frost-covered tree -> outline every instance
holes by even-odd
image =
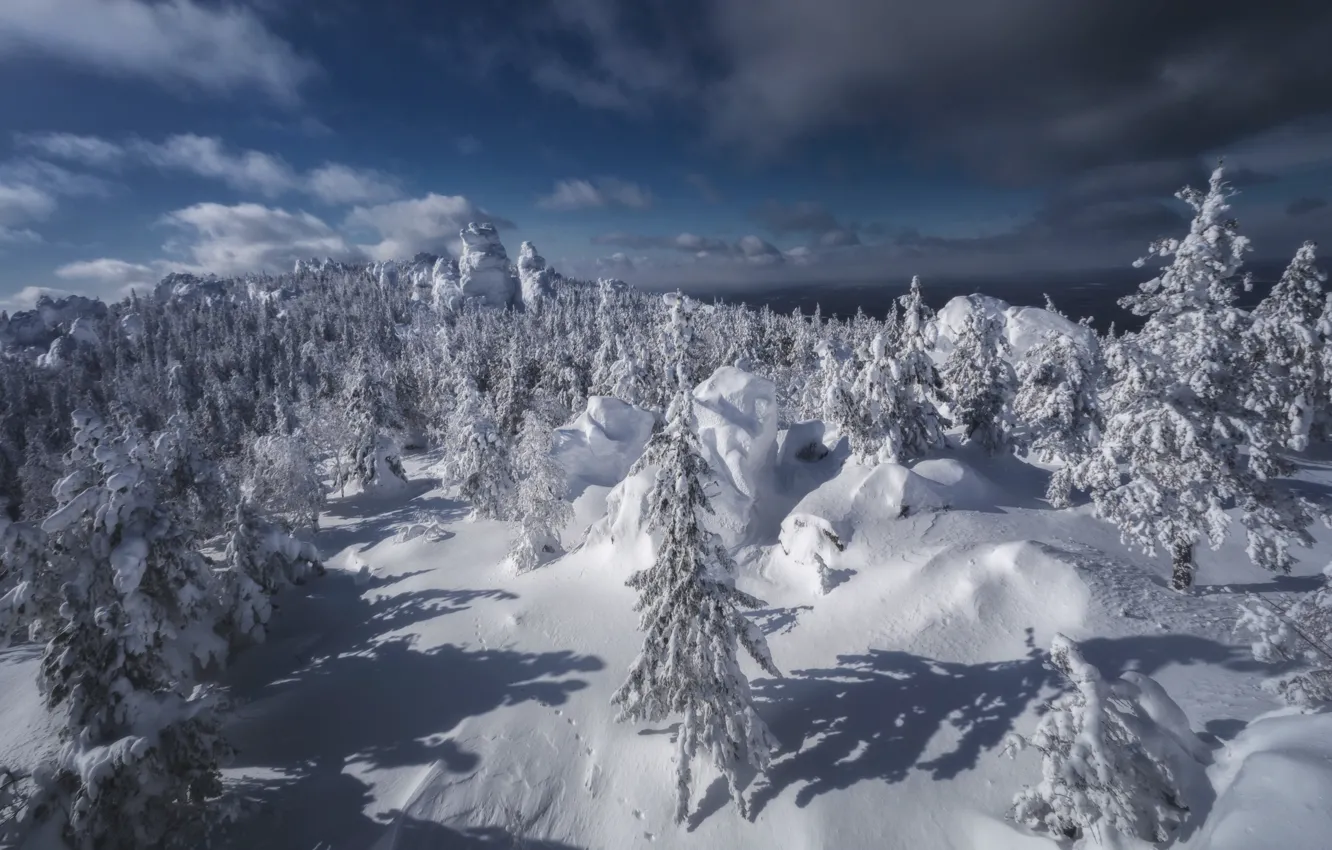
[[[1152,679],[1137,674],[1109,682],[1082,655],[1077,645],[1063,635],[1055,636],[1049,661],[1072,689],[1051,703],[1030,739],[1010,735],[1009,753],[1032,747],[1042,756],[1042,781],[1018,793],[1009,816],[1029,828],[1048,831],[1062,838],[1075,839],[1109,830],[1149,842],[1169,841],[1194,802],[1188,793],[1199,766],[1184,739],[1193,737],[1181,710]]]
[[[893,311],[889,332],[898,335],[895,349],[890,347],[894,396],[891,417],[896,419],[901,441],[896,453],[901,461],[921,457],[931,449],[947,445],[943,429],[950,423],[940,415],[939,407],[944,397],[943,382],[930,353],[934,346],[937,333],[937,319],[924,302],[919,277],[913,277],[908,292],[897,300],[899,309]]]
[[[250,505],[243,502],[236,507],[224,550],[222,576],[225,611],[222,628],[233,647],[262,642],[272,613],[271,597],[291,585],[302,583],[310,576],[323,574],[324,569],[314,545],[295,538],[283,528],[262,520]]]
[[[954,424],[962,427],[964,439],[978,443],[990,454],[998,453],[1008,445],[1011,428],[1009,408],[1013,387],[1012,368],[1005,358],[1009,348],[998,323],[986,315],[980,305],[974,301],[941,373],[951,403],[950,414]]]
[[[1067,507],[1072,482],[1074,465],[1085,457],[1098,440],[1103,421],[1100,408],[1099,390],[1103,372],[1098,350],[1067,334],[1052,330],[1029,351],[1017,367],[1018,389],[1013,403],[1015,419],[1023,426],[1022,441],[1033,455],[1042,462],[1058,464],[1048,487],[1047,496],[1056,507]]]
[[[1246,340],[1250,361],[1261,367],[1251,403],[1265,414],[1279,430],[1277,436],[1288,449],[1302,451],[1307,448],[1316,412],[1328,406],[1328,399],[1319,397],[1328,384],[1323,372],[1322,354],[1325,346],[1318,327],[1324,304],[1323,284],[1326,278],[1315,266],[1315,244],[1307,241],[1299,250],[1272,291],[1255,309],[1251,328]]]
[[[841,435],[846,435],[849,429],[855,428],[857,411],[847,374],[848,365],[838,354],[833,344],[826,340],[821,340],[815,348],[819,361],[819,370],[816,380],[819,398],[818,408],[824,422],[834,431]]]
[[[702,485],[710,469],[693,426],[693,386],[688,367],[688,347],[692,336],[686,313],[690,305],[677,295],[672,302],[667,354],[675,372],[674,396],[664,428],[655,437],[640,464],[658,467],[647,501],[647,523],[663,535],[653,565],[632,575],[627,584],[638,591],[639,629],[645,633],[642,649],[630,668],[628,678],[612,697],[620,721],[659,722],[672,715],[683,715],[676,740],[677,823],[687,816],[692,789],[692,763],[701,750],[709,756],[726,779],[730,793],[743,815],[747,808],[738,783],[744,765],[765,769],[775,742],[755,709],[749,683],[737,660],[741,645],[766,673],[779,676],[761,631],[742,613],[763,603],[735,587],[735,563],[718,538],[703,526],[703,516],[712,510]]]
[[[1163,239],[1152,246],[1152,254],[1172,259],[1168,267],[1120,304],[1147,319],[1141,331],[1108,342],[1105,359],[1112,382],[1104,402],[1105,428],[1099,446],[1070,474],[1075,485],[1090,492],[1098,515],[1116,524],[1126,542],[1152,552],[1164,546],[1172,560],[1172,587],[1181,591],[1191,586],[1195,569],[1194,548],[1200,541],[1219,547],[1232,520],[1226,510],[1234,504],[1247,533],[1249,558],[1264,569],[1288,571],[1293,562],[1291,544],[1310,545],[1311,504],[1273,480],[1292,471],[1273,435],[1278,432],[1269,413],[1250,404],[1262,367],[1250,359],[1244,343],[1249,317],[1234,305],[1239,291],[1249,284],[1240,273],[1249,242],[1225,216],[1231,193],[1218,167],[1206,192],[1186,188],[1177,195],[1195,211],[1189,233],[1182,239]]]
[[[271,434],[260,437],[253,441],[243,462],[241,496],[263,514],[281,519],[291,530],[318,531],[319,515],[325,503],[326,493],[313,450],[303,430],[288,434]]]
[[[1252,651],[1257,660],[1281,665],[1282,671],[1268,683],[1287,703],[1312,710],[1332,704],[1332,566],[1324,570],[1324,583],[1317,590],[1297,595],[1292,599],[1251,596],[1243,603],[1237,629],[1248,633],[1253,638]]]
[[[510,449],[495,423],[487,402],[470,382],[465,382],[459,393],[458,401],[449,426],[450,437],[441,469],[447,478],[457,483],[459,495],[471,504],[474,517],[500,519],[506,518],[513,483]]]
[[[572,517],[572,507],[565,499],[567,491],[567,474],[551,454],[552,432],[533,414],[524,417],[515,449],[514,467],[516,480],[513,496],[512,513],[521,524],[521,529],[508,555],[519,573],[537,567],[544,558],[560,550],[559,534]]]
[[[133,435],[116,436],[93,414],[82,410],[75,414],[74,447],[69,454],[69,474],[55,486],[59,507],[41,526],[48,536],[47,560],[62,581],[59,620],[41,658],[40,685],[49,707],[63,709],[65,745],[59,757],[55,781],[66,801],[69,840],[78,848],[135,848],[153,846],[198,846],[196,827],[222,790],[218,770],[231,752],[220,732],[215,695],[194,685],[197,666],[221,656],[225,645],[217,634],[217,586],[207,560],[196,550],[189,525],[156,499],[148,445]]]

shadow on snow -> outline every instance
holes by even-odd
[[[474,771],[480,758],[446,737],[462,720],[530,700],[558,706],[587,683],[570,675],[602,669],[601,659],[564,652],[527,653],[505,649],[472,649],[449,644],[419,651],[413,637],[391,634],[436,618],[464,611],[477,603],[516,600],[516,595],[500,590],[427,590],[394,594],[386,591],[400,579],[381,580],[359,587],[349,572],[334,571],[310,583],[304,595],[283,596],[284,608],[267,643],[242,655],[227,678],[239,703],[228,732],[239,753],[233,764],[252,776],[238,789],[259,811],[236,825],[229,846],[249,848],[476,848],[509,846],[514,839],[498,828],[456,829],[391,813],[373,818],[364,813],[374,803],[369,785],[344,770],[350,765],[365,769],[437,765],[448,774]],[[565,845],[529,841],[523,846],[561,848]]]

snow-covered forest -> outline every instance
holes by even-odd
[[[1206,188],[1181,191],[1193,225],[1150,246],[1140,289],[1120,302],[1142,329],[1104,333],[1059,312],[972,295],[931,311],[916,280],[885,319],[777,313],[559,276],[527,242],[511,260],[490,224],[463,230],[463,254],[366,265],[303,261],[289,274],[230,279],[170,275],[153,291],[110,305],[73,297],[0,319],[0,647],[0,847],[572,847],[995,848],[1176,846],[1217,850],[1321,847],[1332,817],[1332,586],[1325,577],[1332,412],[1332,301],[1308,243],[1256,310],[1239,309],[1248,241],[1229,213],[1221,169]]]

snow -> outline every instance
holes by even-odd
[[[589,398],[585,410],[567,425],[555,431],[553,454],[569,474],[571,490],[576,497],[588,486],[613,487],[625,478],[632,466],[642,454],[652,433],[655,418],[653,414],[613,397],[594,396]]]
[[[486,306],[497,307],[507,307],[515,304],[520,294],[518,280],[510,274],[508,257],[494,225],[487,223],[471,223],[459,233],[463,243],[463,250],[458,262],[459,274],[459,288],[463,297],[477,299]]]
[[[1015,307],[992,296],[976,295],[954,297],[938,313],[938,333],[935,345],[935,359],[940,362],[946,359],[965,324],[967,317],[975,304],[988,318],[999,321],[1014,360],[1019,360],[1034,346],[1043,340],[1048,333],[1055,332],[1069,336],[1089,347],[1095,345],[1093,331],[1046,309],[1033,307]]]
[[[1324,850],[1332,833],[1332,714],[1303,715],[1284,710],[1256,719],[1227,746],[1210,773],[1217,796],[1197,837],[1177,845],[1184,850]]]
[[[547,264],[546,260],[538,254],[534,245],[528,241],[521,242],[517,265],[522,300],[525,305],[531,306],[541,299],[552,294],[555,283],[559,276]]]

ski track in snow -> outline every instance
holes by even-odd
[[[229,731],[240,752],[226,777],[252,810],[224,847],[308,850],[423,850],[427,848],[825,848],[895,850],[1055,847],[1001,823],[1013,794],[1038,776],[1034,757],[1002,758],[1001,741],[1008,731],[1030,732],[1042,703],[1056,692],[1042,656],[1054,631],[1066,631],[1108,676],[1133,668],[1158,679],[1189,714],[1195,730],[1217,746],[1276,703],[1258,687],[1265,673],[1232,633],[1241,592],[1271,592],[1309,585],[1306,578],[1276,579],[1247,565],[1238,542],[1201,555],[1200,587],[1186,597],[1165,588],[1163,561],[1126,550],[1086,506],[1056,512],[1039,506],[1039,477],[1026,476],[991,509],[931,511],[856,529],[834,566],[852,572],[825,596],[814,593],[777,543],[777,527],[801,498],[835,476],[815,469],[788,489],[758,500],[748,540],[738,553],[742,585],[768,604],[758,614],[783,677],[771,680],[747,665],[760,709],[782,746],[770,770],[749,784],[753,821],[739,818],[718,776],[701,767],[690,822],[673,824],[672,723],[648,728],[616,723],[609,699],[639,647],[633,593],[623,581],[638,565],[606,544],[589,545],[521,577],[501,566],[514,530],[504,523],[465,520],[466,509],[426,481],[394,496],[353,496],[331,503],[319,540],[330,574],[282,596],[269,642],[244,654],[227,676],[239,703]],[[50,736],[37,719],[33,653],[21,648],[0,653],[0,688],[26,697],[0,700],[0,726],[20,733],[5,736],[0,758],[19,767],[36,762]],[[1325,532],[1316,551],[1301,554],[1304,575],[1318,571],[1332,550]],[[1304,476],[1324,484],[1332,474],[1310,466]],[[985,473],[986,460],[963,455]]]

